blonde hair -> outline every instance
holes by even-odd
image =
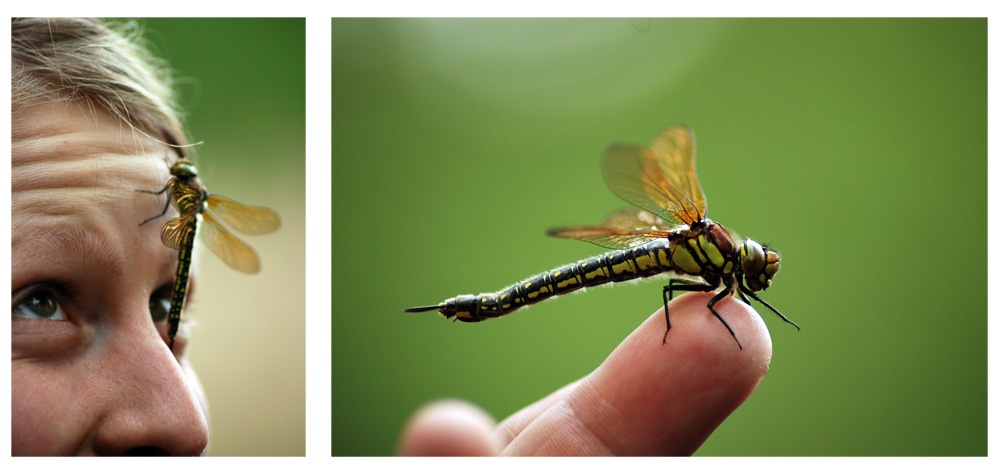
[[[180,112],[175,102],[171,76],[163,61],[153,57],[141,37],[141,30],[134,21],[114,26],[93,18],[12,18],[11,84],[12,120],[30,107],[54,101],[82,101],[89,107],[103,109],[132,127],[172,146],[183,158],[185,141]]]

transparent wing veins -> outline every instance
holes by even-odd
[[[606,149],[602,162],[602,171],[606,184],[619,197],[643,210],[630,209],[620,210],[607,217],[601,225],[568,227],[553,229],[547,233],[552,236],[578,239],[611,249],[627,248],[659,238],[667,238],[673,234],[671,228],[680,224],[690,225],[705,218],[707,204],[695,171],[694,135],[687,127],[671,125],[656,138],[649,149],[631,144],[613,144]]]

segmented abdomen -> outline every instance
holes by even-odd
[[[171,304],[168,319],[168,334],[170,341],[169,346],[171,350],[179,325],[182,310],[185,300],[188,283],[195,237],[197,229],[197,220],[194,218],[190,218],[187,223],[184,237],[178,253],[178,266],[171,299]]]
[[[569,293],[583,288],[653,276],[665,272],[677,270],[672,261],[670,243],[667,239],[658,239],[637,246],[604,254],[546,272],[494,293],[459,296],[445,301],[439,311],[442,315],[466,322],[475,322],[508,314],[524,306],[534,304],[558,295]]]

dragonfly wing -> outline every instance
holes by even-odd
[[[280,226],[280,217],[274,210],[264,207],[247,206],[228,198],[218,195],[211,195],[207,200],[210,210],[231,228],[243,234],[252,235],[265,234],[277,230]]]
[[[246,273],[253,274],[260,271],[260,260],[256,251],[251,247],[233,235],[219,224],[210,212],[203,212],[201,230],[202,238],[208,248],[233,269]]]
[[[659,238],[667,238],[673,234],[669,232],[625,230],[625,229],[596,226],[592,227],[582,226],[551,229],[547,235],[563,238],[571,238],[595,244],[608,249],[622,249],[634,246]]]
[[[195,216],[191,215],[172,218],[165,223],[161,231],[161,240],[163,244],[169,248],[177,250],[181,249],[184,245],[192,228],[189,224]]]
[[[652,231],[668,231],[672,228],[659,217],[648,211],[634,208],[624,208],[616,211],[605,218],[600,225],[601,227],[622,229],[629,230]]]
[[[602,164],[605,180],[610,189],[623,200],[658,215],[668,223],[682,223],[691,224],[704,218],[707,205],[695,171],[694,135],[687,127],[674,126],[666,129],[654,140],[650,149],[630,144],[613,144],[606,150]]]

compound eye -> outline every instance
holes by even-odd
[[[765,252],[761,245],[755,241],[750,239],[746,239],[741,250],[741,264],[744,274],[752,278],[764,270],[765,263]]]
[[[193,164],[185,159],[183,159],[176,162],[171,169],[171,173],[175,176],[183,179],[192,178],[197,176],[197,169]]]

